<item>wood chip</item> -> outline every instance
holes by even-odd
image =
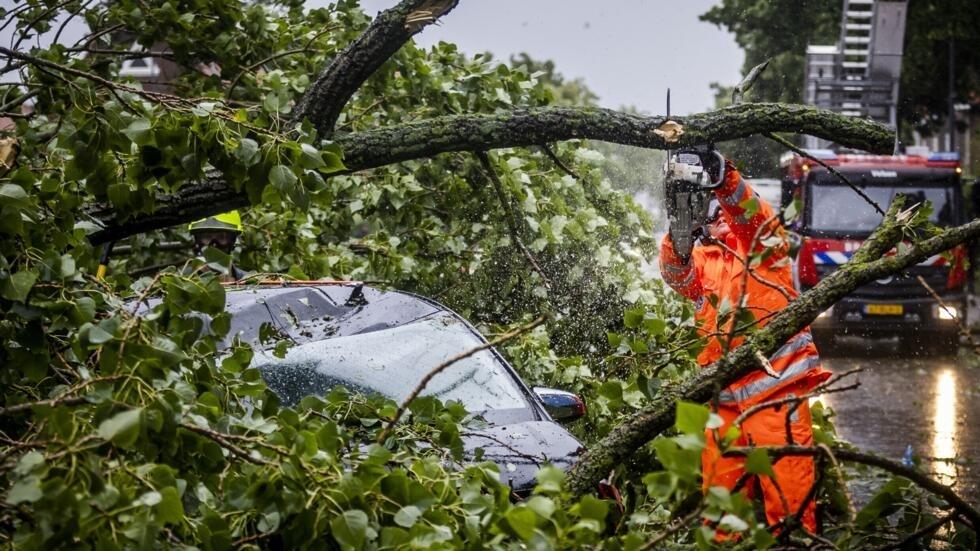
[[[0,176],[4,175],[12,169],[18,155],[20,148],[16,138],[12,137],[8,137],[0,139]]]
[[[458,0],[429,0],[421,5],[418,9],[412,12],[406,17],[405,22],[406,29],[412,33],[417,32],[427,25],[429,25],[457,5]]]
[[[675,121],[669,119],[652,132],[664,139],[665,142],[669,144],[676,143],[684,132],[683,126]]]

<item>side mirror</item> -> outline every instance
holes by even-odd
[[[586,407],[584,401],[578,396],[572,393],[555,389],[540,387],[534,387],[533,391],[543,404],[545,409],[554,420],[560,423],[568,423],[578,419],[584,416],[586,412]]]

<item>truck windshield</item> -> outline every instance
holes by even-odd
[[[870,233],[880,224],[882,217],[873,207],[857,195],[850,187],[843,185],[821,185],[810,186],[811,202],[808,226],[814,230],[837,233],[854,234]],[[932,206],[931,221],[940,226],[950,226],[956,223],[953,195],[954,191],[953,187],[903,185],[899,186],[865,186],[861,189],[874,201],[885,210],[897,194],[902,193],[910,198],[911,204],[929,201]]]
[[[289,349],[285,357],[280,359],[267,352],[257,351],[252,365],[257,367],[268,385],[286,405],[294,405],[305,396],[325,394],[335,386],[343,386],[353,391],[367,394],[377,393],[401,402],[409,395],[427,373],[449,359],[483,344],[466,325],[448,313],[440,312],[396,327],[298,344]],[[471,412],[528,407],[522,392],[506,369],[489,350],[483,350],[455,363],[431,379],[422,394],[436,397],[443,401],[459,401]]]

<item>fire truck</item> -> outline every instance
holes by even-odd
[[[900,336],[903,343],[917,348],[924,345],[933,351],[954,351],[958,341],[958,318],[964,315],[966,306],[967,250],[961,246],[925,260],[899,274],[875,281],[858,289],[819,316],[812,325],[814,334],[825,342],[837,335],[872,337]],[[781,157],[783,206],[799,200],[798,214],[787,226],[801,238],[795,265],[795,280],[800,290],[807,290],[845,263],[882,220],[881,214],[846,184],[811,159],[790,152]],[[809,154],[839,171],[885,210],[897,194],[905,194],[907,205],[927,202],[932,205],[929,220],[941,228],[962,223],[965,211],[960,177],[962,172],[957,153],[885,156],[839,153],[829,150],[807,150]]]

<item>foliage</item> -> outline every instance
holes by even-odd
[[[346,175],[341,150],[287,117],[317,71],[363,31],[369,21],[352,0],[309,11],[298,2],[120,0],[112,3],[29,2],[8,13],[18,38],[7,72],[19,69],[24,86],[7,86],[4,103],[30,96],[34,112],[16,117],[17,165],[0,176],[0,383],[3,387],[0,414],[0,535],[7,546],[29,548],[171,548],[586,547],[637,548],[655,536],[709,548],[714,527],[745,532],[745,545],[768,546],[772,539],[745,499],[714,489],[701,498],[697,453],[714,419],[702,405],[680,403],[676,432],[655,438],[622,473],[626,513],[592,495],[573,499],[563,491],[561,470],[544,467],[533,495],[515,502],[493,466],[462,454],[461,431],[480,423],[458,405],[422,398],[411,404],[412,418],[379,444],[380,429],[398,404],[339,390],[284,408],[251,365],[252,349],[229,337],[224,288],[208,265],[228,262],[218,254],[190,260],[163,245],[190,241],[183,226],[128,239],[129,253],[113,256],[107,279],[95,278],[100,251],[86,239],[96,228],[85,205],[108,202],[124,217],[152,211],[161,193],[218,171],[251,198],[237,263],[253,272],[369,280],[439,298],[492,332],[545,310],[554,321],[507,345],[506,352],[529,382],[561,386],[584,394],[592,409],[577,432],[586,443],[607,432],[618,420],[692,373],[698,347],[691,306],[673,299],[643,264],[655,246],[650,217],[615,186],[608,161],[589,144],[569,141],[554,150],[576,175],[566,174],[543,149],[501,150],[490,154],[500,191],[475,157],[458,153]],[[485,112],[555,102],[554,86],[527,68],[464,56],[448,43],[424,50],[407,43],[359,91],[338,121],[343,132],[448,113]],[[180,69],[166,87],[119,77],[124,58],[149,54]],[[917,495],[900,481],[886,488],[891,500],[861,517],[868,539]],[[76,44],[35,45],[35,34],[57,31],[66,16],[84,20],[94,34]],[[677,525],[678,511],[694,522]],[[833,429],[820,419],[828,443]]]
[[[783,101],[799,103],[802,99],[804,54],[808,44],[835,43],[839,33],[843,2],[839,0],[812,0],[798,1],[790,0],[768,1],[746,0],[725,0],[700,16],[702,20],[724,28],[734,34],[736,42],[745,52],[743,74],[768,59],[772,60],[768,69],[760,75],[752,90],[753,97],[765,101]],[[730,97],[730,91],[723,95]]]
[[[949,71],[948,54],[950,40],[955,42],[954,84],[955,102],[977,106],[977,91],[980,87],[980,40],[971,21],[980,20],[980,7],[974,2],[959,0],[950,2],[927,1],[909,3],[905,44],[907,55],[903,58],[900,88],[899,117],[910,128],[928,135],[943,131],[947,120]]]

